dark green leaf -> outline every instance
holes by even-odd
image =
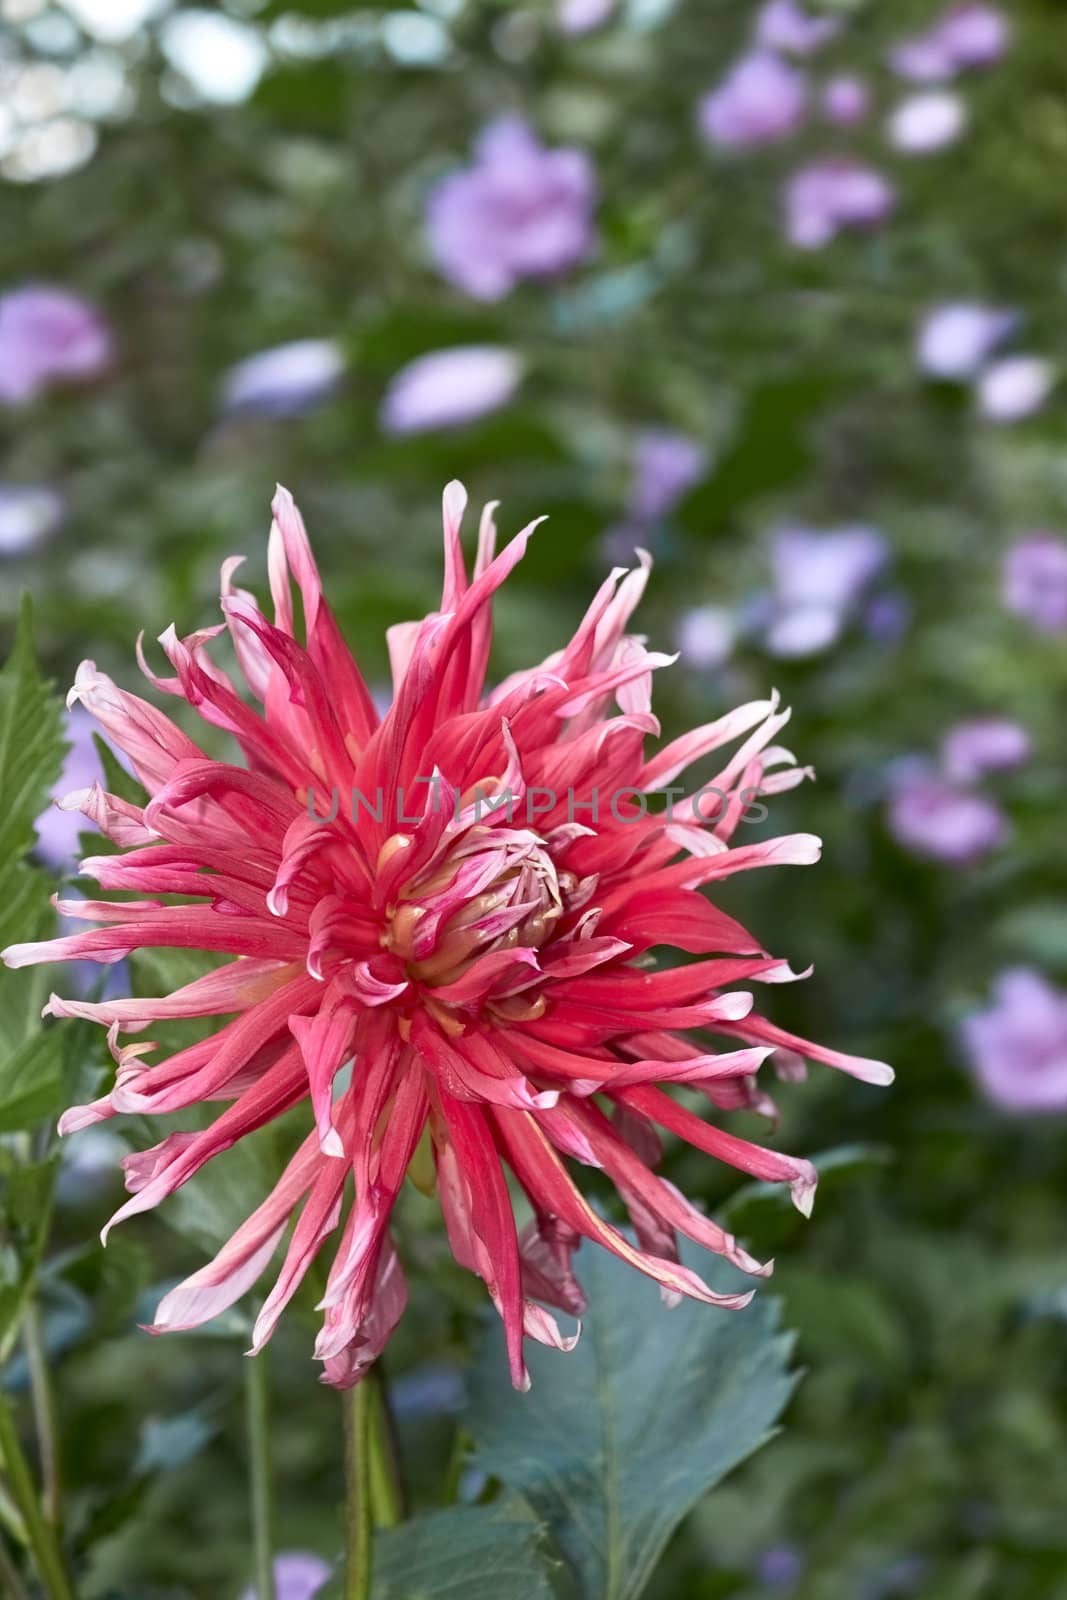
[[[526,1505],[514,1496],[491,1505],[460,1508],[421,1516],[376,1536],[374,1600],[552,1600],[553,1590],[549,1578],[550,1563],[543,1548],[542,1531]]]
[[[587,1246],[579,1269],[591,1303],[587,1324],[575,1352],[568,1356],[534,1347],[529,1357],[534,1393],[522,1397],[510,1388],[497,1332],[475,1371],[469,1428],[477,1443],[476,1463],[483,1471],[522,1492],[550,1528],[588,1600],[634,1600],[645,1588],[672,1530],[705,1492],[769,1438],[795,1384],[787,1366],[792,1338],[777,1331],[778,1304],[763,1294],[744,1312],[730,1313],[688,1301],[672,1311],[663,1306],[655,1287],[608,1253]],[[694,1249],[682,1252],[717,1289],[736,1287],[738,1274]]]

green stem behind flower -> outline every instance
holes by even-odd
[[[62,1514],[62,1486],[55,1401],[45,1342],[43,1320],[37,1299],[31,1296],[26,1305],[22,1325],[22,1332],[29,1372],[43,1488],[43,1506],[46,1519],[58,1530]]]
[[[21,1514],[45,1595],[51,1600],[74,1600],[74,1596],[64,1569],[62,1558],[52,1529],[43,1516],[28,1465],[23,1453],[7,1396],[0,1390],[0,1461],[14,1500]]]
[[[275,1600],[272,1522],[273,1504],[270,1441],[270,1375],[267,1355],[265,1351],[258,1356],[247,1358],[245,1379],[249,1458],[249,1479],[254,1556],[255,1591],[258,1600]]]
[[[343,1394],[345,1426],[345,1567],[343,1600],[369,1600],[370,1593],[372,1552],[370,1446],[372,1391],[365,1380]]]

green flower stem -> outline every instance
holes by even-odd
[[[44,1336],[44,1325],[38,1301],[32,1296],[27,1303],[22,1322],[22,1333],[30,1377],[31,1392],[43,1489],[42,1498],[45,1518],[58,1530],[62,1522],[62,1482],[55,1401]]]
[[[273,1537],[273,1503],[270,1440],[270,1375],[267,1355],[265,1351],[258,1356],[247,1358],[245,1383],[249,1462],[249,1478],[254,1558],[255,1591],[258,1600],[275,1600]]]
[[[370,1600],[372,1551],[370,1460],[372,1390],[365,1380],[343,1394],[345,1426],[345,1567],[343,1600]]]
[[[8,1483],[25,1525],[28,1540],[47,1600],[75,1600],[66,1574],[54,1531],[45,1519],[38,1501],[30,1471],[23,1453],[7,1396],[0,1390],[0,1456]]]
[[[369,1464],[372,1516],[375,1527],[393,1527],[403,1520],[406,1513],[394,1426],[389,1404],[387,1387],[379,1367],[374,1367],[364,1381],[370,1392],[369,1411]]]

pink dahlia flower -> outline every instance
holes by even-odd
[[[472,576],[459,544],[465,491],[455,483],[444,492],[445,578],[440,611],[389,631],[395,698],[381,717],[327,605],[301,519],[288,492],[278,490],[269,551],[273,622],[234,583],[235,560],[222,568],[223,626],[160,639],[174,675],[149,679],[235,738],[243,763],[212,760],[163,713],[83,663],[72,691],[130,760],[149,797],[140,807],[91,786],[72,801],[124,851],[83,863],[102,887],[146,898],[59,903],[91,930],[5,951],[8,966],[81,959],[114,964],[142,946],[216,951],[230,961],[166,997],[97,1002],[50,997],[47,1013],[106,1025],[118,1073],[109,1094],[62,1117],[63,1133],[127,1112],[158,1115],[217,1101],[227,1105],[204,1131],[175,1133],[124,1162],[130,1197],[109,1224],[152,1209],[238,1140],[296,1106],[308,1106],[310,1129],[273,1190],[213,1259],[161,1301],[152,1331],[192,1328],[219,1314],[254,1284],[285,1241],[280,1271],[255,1322],[252,1350],[262,1347],[326,1239],[337,1233],[316,1353],[333,1385],[356,1383],[383,1348],[405,1304],[405,1279],[389,1232],[390,1214],[420,1141],[432,1146],[443,1216],[455,1258],[484,1280],[503,1320],[514,1383],[526,1387],[523,1338],[569,1347],[546,1304],[578,1315],[584,1303],[571,1258],[583,1238],[597,1242],[658,1282],[664,1294],[738,1308],[750,1295],[715,1292],[677,1257],[678,1231],[758,1277],[768,1270],[656,1173],[660,1128],[748,1175],[789,1184],[799,1209],[809,1211],[816,1174],[811,1164],[723,1131],[671,1097],[667,1086],[683,1083],[720,1109],[767,1106],[755,1074],[777,1046],[886,1084],[890,1069],[800,1040],[757,1014],[744,984],[789,981],[791,970],[700,891],[747,868],[815,861],[819,841],[803,834],[738,845],[735,835],[754,797],[788,790],[805,775],[775,741],[787,718],[773,698],[748,704],[650,754],[652,673],[671,662],[625,631],[648,571],[612,572],[563,650],[487,692],[492,597],[524,553],[532,524],[496,555],[492,508],[484,512]],[[629,1210],[637,1243],[602,1218],[572,1181],[571,1163],[602,1168]],[[122,1041],[161,1019],[219,1017],[215,1034],[160,1061],[152,1043]],[[210,642],[227,629],[256,710],[209,655]],[[687,796],[678,775],[731,744],[712,783]],[[505,1172],[526,1194],[534,1217],[519,1234]],[[698,959],[661,967],[652,953],[666,948]],[[731,1046],[719,1053],[691,1033],[724,1035]],[[298,631],[290,584],[295,578],[305,625]],[[646,797],[667,792],[670,810],[652,810]]]

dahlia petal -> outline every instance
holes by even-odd
[[[705,1152],[763,1181],[789,1183],[794,1203],[803,1215],[810,1215],[819,1174],[811,1162],[766,1149],[709,1125],[653,1087],[645,1085],[617,1091],[622,1103],[652,1119]]]
[[[285,1219],[254,1249],[241,1253],[234,1249],[236,1234],[210,1264],[192,1275],[162,1298],[156,1310],[154,1321],[144,1330],[155,1334],[191,1329],[208,1322],[235,1303],[258,1279],[269,1263],[285,1231]]]
[[[518,1241],[511,1202],[484,1114],[445,1094],[440,1099],[442,1125],[434,1144],[442,1207],[455,1259],[484,1279],[503,1320],[513,1383],[520,1391],[530,1387],[523,1356],[525,1315]]]
[[[355,1027],[356,1008],[351,997],[335,979],[327,988],[317,1011],[312,1016],[290,1016],[289,1027],[300,1046],[307,1071],[309,1088],[321,1149],[326,1156],[344,1156],[344,1146],[333,1121],[333,1083],[339,1071],[351,1054]]]
[[[729,1032],[740,1031],[741,1036],[754,1041],[788,1049],[799,1055],[839,1069],[864,1082],[883,1087],[890,1085],[895,1079],[893,1068],[888,1064],[877,1060],[856,1056],[826,1048],[805,1040],[780,1028],[761,1017],[752,1016],[745,1019],[743,1031],[728,1027],[721,1030]]]
[[[137,777],[151,794],[165,782],[178,763],[187,760],[204,760],[203,752],[164,715],[146,702],[118,688],[108,676],[98,671],[93,661],[85,660],[78,666],[74,685],[67,695],[67,710],[79,701],[100,724],[111,742],[129,757]]]
[[[667,788],[680,774],[706,755],[739,737],[774,713],[779,702],[777,693],[770,699],[753,701],[673,741],[649,761],[642,771],[639,780],[641,787],[650,792]]]
[[[323,1381],[343,1390],[352,1387],[363,1378],[380,1355],[408,1303],[406,1281],[396,1251],[388,1239],[378,1259],[373,1291],[369,1298],[369,1309],[358,1323],[348,1331],[348,1342],[335,1353],[324,1357]]]
[[[299,970],[297,964],[271,959],[242,958],[214,970],[175,991],[168,997],[119,999],[95,1003],[77,999],[67,1000],[52,993],[42,1013],[58,1018],[81,1018],[110,1026],[117,1023],[131,1031],[157,1020],[226,1014],[249,1009],[295,976]]]
[[[752,1292],[723,1295],[712,1290],[696,1273],[685,1267],[634,1248],[624,1236],[601,1219],[575,1188],[548,1140],[529,1114],[499,1110],[493,1113],[503,1138],[510,1162],[523,1187],[540,1208],[550,1210],[578,1232],[603,1246],[671,1291],[728,1309],[741,1309],[752,1301]]]
[[[66,811],[79,811],[102,833],[121,848],[152,844],[159,836],[145,823],[143,808],[108,793],[98,783],[94,783],[90,788],[72,791],[55,802],[59,809]]]

